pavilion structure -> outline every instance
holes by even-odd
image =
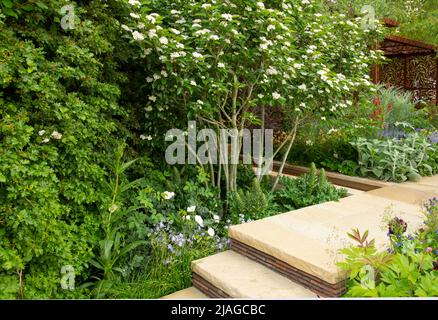
[[[385,37],[384,41],[379,45],[379,49],[383,50],[387,60],[383,65],[375,67],[372,73],[373,82],[391,85],[412,93],[415,100],[438,105],[438,48],[433,45],[403,37],[394,35],[390,35]],[[398,27],[398,22],[388,19],[384,19],[384,23],[389,27]]]

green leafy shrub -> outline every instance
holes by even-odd
[[[347,191],[344,189],[338,189],[331,184],[327,179],[324,168],[320,170],[319,175],[317,172],[316,165],[312,163],[309,173],[301,175],[295,179],[284,177],[281,178],[281,187],[273,193],[273,200],[276,206],[277,210],[281,212],[293,210],[329,201],[336,201],[347,195]]]
[[[425,205],[425,227],[420,228],[415,235],[406,235],[407,226],[406,222],[397,217],[388,222],[389,247],[387,251],[380,252],[376,249],[374,241],[367,242],[368,232],[361,236],[357,229],[348,235],[359,244],[340,250],[346,257],[344,262],[339,263],[340,269],[349,272],[348,290],[346,296],[361,297],[425,297],[438,296],[438,201],[435,197]]]
[[[246,190],[242,189],[231,193],[228,203],[229,205],[229,217],[234,224],[237,224],[266,217],[276,212],[272,210],[271,195],[263,190],[259,181],[254,177],[250,188]]]
[[[434,173],[436,147],[432,146],[425,138],[416,133],[414,133],[403,139],[387,139],[383,140],[358,138],[352,145],[356,148],[359,154],[360,175],[366,175],[370,174],[379,179],[387,181],[405,181],[407,180],[418,181],[422,175],[430,175]]]
[[[0,13],[0,145],[0,274],[5,280],[15,278],[16,298],[56,298],[80,296],[81,290],[63,290],[60,285],[62,266],[69,265],[74,267],[77,284],[90,277],[89,263],[99,239],[99,208],[105,201],[106,196],[104,183],[107,173],[104,163],[108,153],[119,139],[117,128],[122,127],[118,121],[127,113],[119,106],[120,86],[127,78],[118,71],[120,54],[126,47],[121,40],[114,16],[129,6],[118,1],[89,1],[76,8],[75,29],[63,30],[60,25],[61,16],[59,11],[63,4],[58,1],[50,0],[41,2],[3,1]]]

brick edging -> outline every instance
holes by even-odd
[[[329,283],[317,277],[296,268],[278,259],[259,250],[249,246],[235,239],[231,238],[230,249],[251,259],[279,273],[297,283],[305,287],[323,297],[338,297],[343,295],[346,290],[344,281],[334,284]]]
[[[212,298],[231,298],[228,294],[223,291],[215,286],[197,273],[193,272],[192,275],[192,282],[193,286],[209,297]]]

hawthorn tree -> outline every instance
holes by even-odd
[[[334,115],[338,115],[351,106],[353,92],[371,90],[373,86],[368,75],[371,64],[379,59],[380,53],[369,48],[371,43],[383,32],[378,24],[375,30],[362,29],[360,18],[351,21],[345,15],[336,13],[329,14],[323,8],[323,1],[295,0],[256,2],[248,0],[210,1],[150,1],[146,6],[135,0],[129,0],[133,10],[121,26],[133,42],[138,42],[140,57],[150,66],[151,74],[145,76],[146,85],[150,91],[149,102],[145,109],[145,132],[152,137],[150,144],[155,144],[163,132],[157,131],[157,123],[176,124],[172,119],[195,119],[203,126],[217,130],[224,128],[239,132],[252,123],[257,123],[265,130],[265,109],[276,106],[281,107],[286,138],[271,158],[259,159],[257,175],[259,179],[266,173],[260,168],[267,168],[279,151],[283,149],[283,159],[274,188],[278,181],[297,132],[305,119],[314,118],[323,121]],[[222,173],[225,177],[227,191],[236,190],[237,164],[222,163],[217,168],[210,164],[210,176],[213,184],[220,185]],[[243,137],[240,133],[236,141],[239,155]],[[254,111],[257,106],[262,108],[261,116],[257,118]]]

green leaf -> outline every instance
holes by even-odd
[[[13,6],[13,4],[11,0],[2,0],[3,5],[7,8],[12,8]]]
[[[3,8],[3,13],[8,16],[12,16],[13,17],[18,18],[18,16],[15,11],[9,8]]]
[[[44,10],[47,10],[48,8],[48,6],[41,2],[37,2],[36,5],[40,8]]]

